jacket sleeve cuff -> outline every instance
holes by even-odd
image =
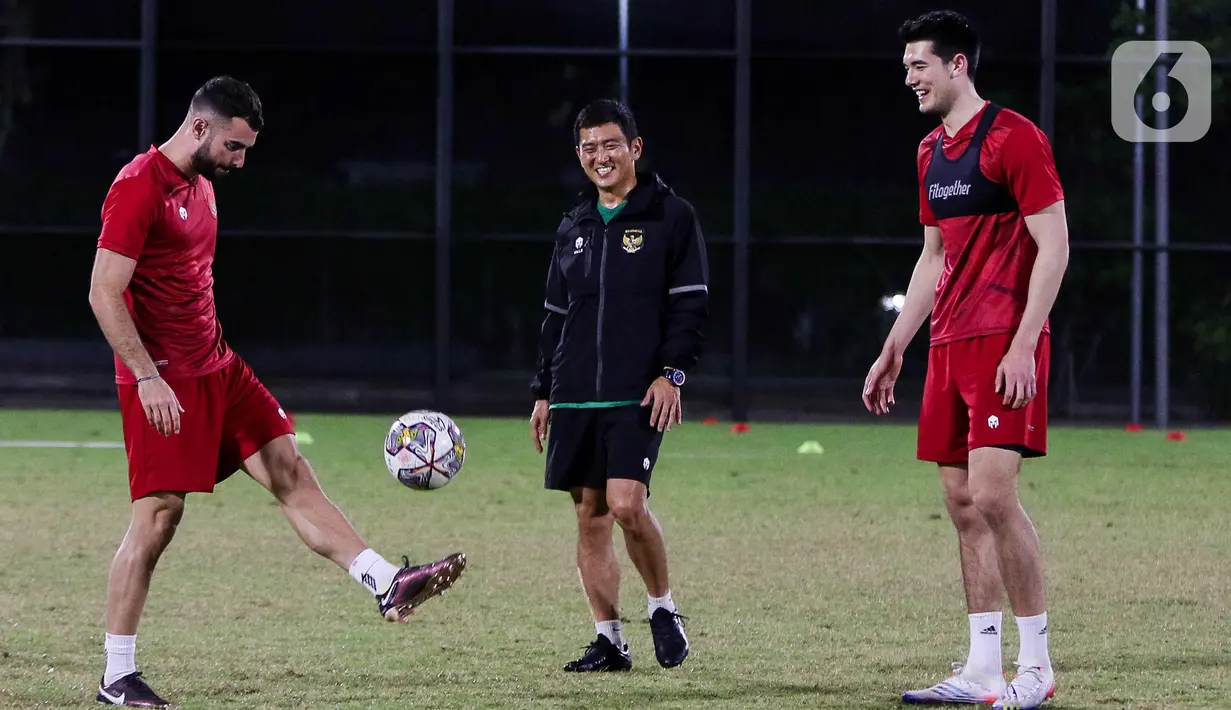
[[[688,372],[695,363],[693,359],[686,356],[682,353],[669,351],[664,353],[661,361],[660,368],[670,368],[679,369]]]

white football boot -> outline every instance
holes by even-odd
[[[986,677],[976,677],[971,673],[965,672],[963,663],[953,663],[953,674],[947,679],[929,688],[908,691],[901,696],[904,703],[929,705],[957,703],[990,705],[1007,694],[1004,678],[998,676]]]
[[[1043,705],[1046,701],[1054,696],[1056,689],[1054,673],[1051,668],[1037,667],[1020,667],[1004,693],[992,706],[994,710],[1035,710]]]

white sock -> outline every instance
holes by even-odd
[[[373,550],[369,548],[361,552],[352,562],[349,567],[349,573],[352,577],[376,596],[382,596],[388,591],[399,568],[390,563]]]
[[[660,608],[665,608],[674,613],[677,611],[676,607],[673,602],[670,590],[663,596],[659,597],[648,596],[648,616],[652,617],[655,611]]]
[[[595,627],[598,634],[607,637],[616,647],[622,651],[627,651],[627,646],[622,633],[622,621],[616,620],[595,622]]]
[[[1036,667],[1051,668],[1048,648],[1047,621],[1047,612],[1043,613],[1036,616],[1026,617],[1020,617],[1016,619],[1019,630],[1020,641],[1018,663],[1024,667]]]
[[[1001,642],[1003,613],[998,611],[968,614],[970,639],[969,653],[964,671],[978,678],[994,679],[1003,677]]]
[[[104,687],[109,686],[121,678],[136,671],[135,660],[135,635],[114,635],[107,633],[105,637],[106,666],[103,683]]]

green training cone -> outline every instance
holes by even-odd
[[[797,448],[797,453],[802,454],[823,454],[825,449],[816,441],[806,441]]]

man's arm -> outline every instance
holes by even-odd
[[[1029,284],[1026,304],[1022,319],[1011,346],[1033,354],[1040,333],[1054,303],[1068,262],[1068,233],[1063,191],[1050,144],[1045,134],[1032,124],[1014,125],[1004,140],[999,161],[1005,183],[1025,216],[1026,226],[1038,249]]]
[[[1025,218],[1026,226],[1038,248],[1029,283],[1027,300],[1020,324],[1011,346],[1033,353],[1043,326],[1054,304],[1068,264],[1069,253],[1067,221],[1064,201],[1061,200]]]
[[[135,269],[136,260],[100,246],[97,250],[90,284],[89,302],[104,335],[115,352],[137,378],[147,377],[157,374],[157,369],[142,342],[123,296]]]
[[[902,355],[934,308],[936,286],[944,267],[944,247],[938,221],[928,201],[926,189],[926,176],[932,155],[937,146],[930,136],[920,143],[917,158],[919,221],[924,227],[924,247],[912,273],[905,297],[905,303],[885,341],[882,351],[897,357]]]
[[[552,385],[552,360],[559,345],[568,307],[568,295],[564,277],[559,264],[557,248],[553,247],[553,251],[546,280],[544,307],[545,312],[541,327],[536,373],[531,385],[531,390],[536,400],[548,400]]]
[[[125,365],[139,378],[157,375],[157,369],[141,341],[123,295],[130,282],[150,229],[156,221],[162,202],[151,181],[144,175],[121,177],[111,186],[104,201],[102,212],[102,227],[97,244],[96,258],[91,278],[89,301],[105,337]]]
[[[662,366],[688,371],[698,363],[704,340],[703,329],[708,319],[708,256],[703,234],[695,213],[690,208],[686,217],[677,225],[673,261],[669,271],[665,325],[661,352]]]
[[[886,339],[883,350],[899,355],[903,353],[933,309],[935,300],[935,290],[944,266],[944,249],[939,226],[924,226],[924,248],[914,268],[905,296],[905,302]]]

